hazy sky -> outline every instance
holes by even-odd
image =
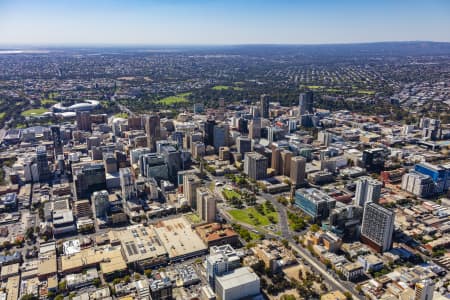
[[[238,44],[261,43],[341,43],[356,42],[422,40],[437,41],[450,41],[450,0],[308,0],[151,0],[0,0],[0,44]]]

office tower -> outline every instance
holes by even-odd
[[[267,176],[268,159],[264,156],[256,152],[250,152],[246,154],[244,161],[244,170],[245,174],[247,174],[250,179],[256,180],[260,180],[266,178]]]
[[[228,134],[229,134],[228,130],[228,126],[224,124],[219,124],[221,125],[216,125],[214,126],[213,137],[213,142],[214,148],[215,148],[217,152],[219,148],[223,146],[228,146],[227,142],[228,140]]]
[[[78,130],[87,131],[91,131],[92,122],[90,113],[85,111],[80,111],[76,113],[76,120],[77,128]]]
[[[313,222],[320,221],[326,219],[329,215],[331,211],[336,205],[336,200],[332,197],[328,195],[324,192],[315,188],[304,188],[296,190],[295,195],[295,203],[301,210],[312,218]]]
[[[260,113],[262,118],[269,118],[269,104],[270,98],[268,95],[264,94],[260,96]]]
[[[425,175],[419,172],[411,171],[411,172],[404,174],[402,178],[401,187],[402,189],[415,195],[419,197],[427,197],[433,195],[435,191],[435,184],[432,179],[429,175]]]
[[[344,239],[352,240],[359,239],[360,231],[360,225],[362,220],[363,212],[363,208],[357,205],[347,205],[342,207],[334,208],[330,213],[328,221],[328,228],[334,233],[338,235]]]
[[[36,149],[36,162],[38,177],[40,182],[43,182],[49,180],[51,175],[48,162],[47,153],[45,146],[38,146]]]
[[[94,205],[95,214],[97,218],[106,218],[110,208],[109,195],[107,191],[105,190],[101,190],[103,191],[97,191],[92,194],[92,201]]]
[[[291,157],[291,163],[290,176],[291,184],[295,187],[301,186],[301,185],[305,184],[305,177],[306,159],[301,156]]]
[[[201,181],[197,176],[193,175],[185,175],[183,178],[183,191],[185,199],[190,206],[194,209],[197,209],[197,192],[196,194],[197,188],[201,187]]]
[[[73,183],[74,181],[76,198],[79,199],[88,197],[94,191],[106,189],[106,178],[105,169],[104,165],[102,161],[89,161],[91,162],[72,163]]]
[[[394,228],[394,223],[395,213],[374,202],[370,202],[365,205],[364,210],[361,232],[361,237],[362,241],[372,247],[376,250],[380,252],[386,251],[390,249],[392,244],[392,239]]]
[[[432,279],[425,279],[415,284],[415,295],[414,300],[432,300],[433,298],[435,285]]]
[[[145,129],[147,137],[147,147],[151,149],[153,152],[156,151],[156,141],[160,140],[161,138],[160,119],[159,115],[148,115],[146,116],[145,117]]]
[[[291,159],[293,155],[293,154],[291,151],[287,150],[283,150],[281,153],[281,167],[280,174],[286,176],[290,176],[291,163]]]
[[[119,168],[124,168],[128,166],[127,156],[126,152],[118,150],[115,150],[114,153],[114,157],[116,158],[117,164]]]
[[[118,172],[118,166],[117,161],[113,153],[108,152],[103,154],[103,159],[106,173],[114,173]]]
[[[231,245],[227,244],[219,246],[212,246],[210,250],[210,254],[206,258],[206,271],[207,279],[209,284],[214,291],[215,288],[215,282],[216,276],[221,276],[235,269],[240,267],[240,258],[235,251]]]
[[[318,141],[323,145],[327,147],[331,144],[332,140],[332,136],[331,133],[324,131],[320,131],[318,134]]]
[[[222,98],[220,98],[219,101],[219,107],[215,115],[216,119],[220,121],[223,121],[225,118],[225,100]]]
[[[216,199],[209,189],[202,187],[198,187],[196,193],[196,206],[197,212],[200,218],[206,222],[210,223],[215,221],[216,213]]]
[[[199,142],[193,142],[191,145],[191,152],[192,156],[196,159],[200,159],[205,155],[206,147],[205,149],[205,145],[203,142],[197,141]]]
[[[444,165],[435,165],[428,163],[424,162],[424,163],[415,164],[414,171],[422,174],[430,176],[433,181],[435,185],[434,192],[437,193],[442,193],[450,188],[450,164]]]
[[[86,139],[88,140],[86,141],[87,145],[87,149],[90,150],[94,147],[99,147],[100,145],[100,137],[96,136],[92,136]]]
[[[128,118],[128,129],[131,130],[142,130],[143,128],[142,122],[142,118],[140,116],[136,116],[136,117],[131,116],[129,117]]]
[[[365,203],[372,202],[378,203],[381,194],[382,182],[376,180],[369,177],[362,177],[357,181],[356,185],[355,200],[355,204],[364,207]]]
[[[154,177],[158,181],[162,179],[167,180],[169,179],[168,171],[168,167],[165,161],[164,156],[158,153],[148,153],[140,156],[139,160],[140,174],[144,177]]]
[[[245,153],[253,151],[252,150],[252,140],[246,137],[243,137],[241,136],[236,139],[237,152],[242,154],[242,157],[245,158]]]
[[[363,167],[367,169],[369,171],[378,172],[384,169],[384,163],[389,151],[383,148],[374,148],[370,149],[367,149],[363,151],[362,162]]]
[[[213,146],[214,144],[214,128],[216,124],[215,120],[213,119],[207,119],[204,125],[204,141],[207,146]]]
[[[240,117],[238,121],[238,131],[242,134],[247,135],[249,133],[248,126],[248,120],[244,118]]]
[[[299,96],[299,114],[300,116],[308,114],[313,114],[313,93],[312,91],[308,91],[305,93],[301,93]]]
[[[194,106],[194,110],[193,108],[194,114],[201,113],[204,111],[204,104],[202,103],[195,103]]]
[[[52,138],[54,150],[54,155],[55,159],[59,155],[63,154],[63,146],[62,142],[61,135],[60,127],[56,125],[52,125],[51,128]]]
[[[277,147],[273,149],[272,148],[271,166],[275,173],[275,175],[280,175],[282,167],[281,166],[281,155],[282,149],[278,147]]]
[[[182,154],[183,153],[178,150],[172,145],[161,146],[161,153],[164,158],[164,161],[167,166],[169,179],[173,182],[176,182],[178,170],[179,171],[183,169],[183,161]],[[190,153],[188,152],[182,152],[185,153]]]
[[[253,139],[257,139],[261,138],[261,120],[259,117],[254,119],[250,122],[249,129],[249,138]]]
[[[89,200],[85,199],[81,200],[72,201],[74,202],[72,204],[73,208],[73,215],[77,217],[78,219],[81,218],[86,218],[84,217],[92,218],[92,208],[90,204]]]
[[[419,126],[422,130],[422,134],[423,138],[431,140],[437,140],[441,138],[442,133],[441,124],[440,120],[423,117],[420,120]]]
[[[140,156],[149,153],[151,153],[151,150],[148,148],[138,148],[130,151],[130,161],[131,165],[140,163],[139,162],[139,160]]]
[[[230,160],[230,148],[228,147],[220,147],[219,150],[219,160],[223,161],[226,160]]]
[[[252,297],[260,294],[260,279],[256,273],[248,267],[243,267],[234,270],[222,276],[217,276],[215,284],[217,299],[228,300],[252,299]]]
[[[121,192],[123,201],[130,201],[135,199],[136,197],[136,191],[134,183],[134,179],[131,172],[129,168],[120,168],[119,171],[120,180]]]

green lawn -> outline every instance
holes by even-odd
[[[225,198],[228,200],[232,199],[233,197],[233,196],[239,199],[241,198],[241,195],[237,192],[233,190],[231,190],[223,189],[223,193]]]
[[[119,118],[124,118],[124,119],[128,118],[128,114],[124,112],[119,112],[121,113],[117,113],[113,116]]]
[[[371,95],[375,94],[375,91],[365,90],[357,90],[357,93],[369,95]]]
[[[306,88],[313,90],[320,89],[324,88],[324,86],[314,85],[305,86],[308,87]]]
[[[48,111],[46,108],[41,108],[43,107],[35,109],[30,109],[22,112],[21,115],[25,117],[33,116],[38,115],[40,115]]]
[[[278,213],[276,212],[268,212],[265,208],[265,215],[260,214],[254,207],[249,207],[249,208],[238,210],[230,210],[229,212],[232,217],[237,221],[249,224],[249,225],[258,226],[266,226],[272,224],[269,219],[268,217],[271,216],[278,222]]]
[[[218,85],[211,88],[214,90],[220,91],[223,90],[227,90],[232,89],[236,91],[241,91],[244,89],[241,87],[233,87],[221,85]]]
[[[42,99],[41,102],[42,105],[51,105],[57,103],[57,101],[52,99]]]
[[[172,96],[166,97],[157,101],[157,103],[165,105],[170,105],[180,103],[187,103],[189,102],[187,98],[191,93],[189,92],[187,93],[182,93],[175,96]]]
[[[202,220],[197,214],[193,213],[189,213],[184,215],[188,221],[192,224],[198,224],[202,222]]]
[[[5,112],[1,112],[3,113],[0,113],[0,120],[1,120],[5,117],[6,113]]]

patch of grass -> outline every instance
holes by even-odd
[[[45,108],[41,107],[41,108],[34,109],[30,109],[22,112],[21,115],[25,117],[34,116],[40,115],[49,111]]]
[[[157,101],[156,103],[162,104],[165,105],[170,105],[180,103],[187,103],[189,102],[187,98],[187,97],[192,94],[190,92],[186,93],[182,93],[175,96],[172,96],[166,97]]]
[[[233,190],[223,189],[223,193],[224,197],[228,200],[230,200],[234,197],[235,197],[239,199],[241,198],[241,195],[237,192]]]
[[[0,120],[3,120],[6,115],[6,113],[5,112],[1,112],[0,115]]]
[[[375,94],[375,91],[365,90],[357,90],[357,93],[362,94],[371,95]]]
[[[42,105],[51,105],[56,103],[58,102],[52,99],[43,99],[40,101]]]
[[[202,220],[197,214],[193,213],[189,213],[184,215],[191,224],[198,224],[202,222]]]
[[[241,91],[244,89],[241,87],[233,87],[221,85],[217,85],[217,86],[212,87],[212,91],[213,90],[219,91],[232,89],[236,91]]]
[[[121,113],[117,113],[113,116],[119,118],[124,118],[124,119],[128,118],[128,114],[124,112],[119,112]]]
[[[307,87],[307,88],[312,90],[323,89],[324,87],[325,86],[314,85],[305,86]]]
[[[266,226],[272,224],[269,219],[270,215],[278,223],[278,212],[269,212],[265,207],[265,215],[260,214],[254,207],[250,207],[245,209],[239,210],[233,210],[229,211],[230,215],[237,221],[249,224],[255,226]]]

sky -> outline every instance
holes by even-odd
[[[170,45],[269,44],[299,44],[352,43],[390,41],[441,41],[450,42],[450,0],[444,0],[266,0],[55,0],[0,0],[0,45]]]

